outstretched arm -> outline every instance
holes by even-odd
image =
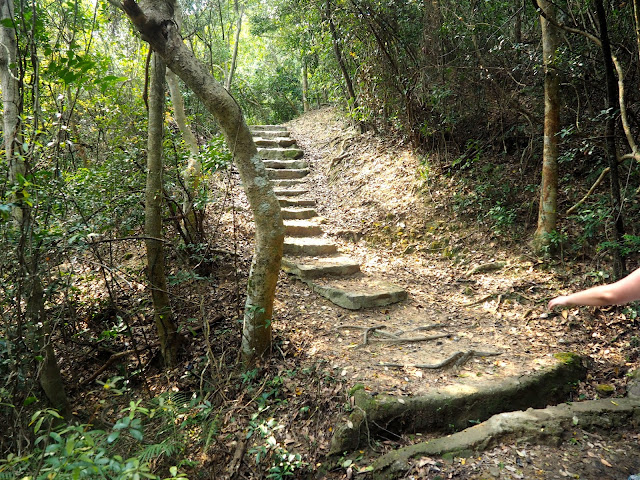
[[[601,306],[607,305],[622,304],[637,300],[640,300],[640,270],[639,268],[626,277],[614,283],[591,288],[565,296],[560,296],[553,299],[549,302],[548,306],[549,310],[556,306],[569,306],[578,305]]]

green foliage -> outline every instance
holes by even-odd
[[[115,444],[118,437],[113,438],[102,430],[93,429],[88,425],[72,425],[61,423],[62,417],[54,410],[41,410],[34,413],[31,419],[33,430],[37,436],[33,449],[28,455],[18,456],[11,454],[0,460],[0,478],[7,473],[15,477],[32,480],[47,480],[53,478],[64,480],[73,480],[103,478],[118,480],[159,479],[163,478],[153,473],[149,462],[142,460],[136,456],[125,458],[115,452],[109,444]],[[127,429],[129,433],[137,432],[131,436],[138,441],[143,440],[141,431],[133,428],[131,420],[141,422],[135,414],[141,410],[132,403],[129,409],[129,415],[117,421],[114,431]],[[186,475],[178,472],[177,467],[169,467],[170,476],[163,479],[168,480],[187,479]],[[124,418],[130,419],[127,427],[121,427]]]

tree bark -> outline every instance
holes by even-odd
[[[164,251],[162,239],[162,177],[163,163],[162,156],[163,150],[165,75],[166,68],[164,62],[154,53],[152,57],[151,79],[149,91],[149,110],[147,160],[147,177],[145,197],[145,227],[147,258],[147,274],[153,302],[155,324],[159,339],[161,352],[165,365],[172,367],[177,363],[177,355],[179,346],[178,335],[173,313],[171,309],[166,281]]]
[[[270,352],[271,342],[271,323],[275,290],[280,268],[284,236],[284,228],[279,203],[274,193],[265,168],[237,103],[196,58],[183,42],[170,15],[159,13],[164,0],[147,1],[144,12],[134,0],[123,0],[124,10],[143,37],[164,60],[167,64],[199,97],[221,126],[239,172],[256,224],[256,243],[247,288],[243,327],[242,350],[245,363],[250,364],[258,357]]]
[[[615,112],[618,105],[618,90],[608,32],[606,14],[602,0],[596,0],[595,4],[600,30],[601,48],[603,55],[607,92],[605,107],[607,111],[605,130],[606,152],[610,170],[610,184],[611,204],[614,218],[615,240],[620,246],[624,236],[624,226],[618,168],[618,157],[615,134],[616,117]],[[619,248],[613,248],[613,271],[616,279],[621,278],[625,273],[625,259]]]
[[[541,193],[539,206],[537,227],[532,244],[535,251],[541,252],[544,247],[549,245],[549,234],[555,230],[557,221],[558,158],[559,151],[558,144],[558,135],[560,128],[560,119],[559,76],[555,65],[559,34],[557,27],[546,18],[555,19],[555,10],[553,4],[546,0],[539,0],[538,2],[545,15],[540,17],[542,32],[544,75],[544,87],[545,107],[544,130],[543,163],[541,185]]]

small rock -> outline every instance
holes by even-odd
[[[597,384],[595,388],[598,393],[599,394],[603,396],[608,396],[612,395],[615,391],[615,387],[609,384]]]
[[[639,474],[635,474],[628,477],[628,480],[640,480],[640,472]]]

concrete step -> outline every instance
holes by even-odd
[[[285,237],[283,248],[283,254],[293,256],[317,256],[332,255],[337,252],[337,246],[327,239],[315,237]]]
[[[319,236],[323,234],[322,228],[318,221],[302,219],[300,220],[284,220],[285,235],[292,237],[306,237]]]
[[[312,257],[283,257],[282,262],[282,270],[288,273],[296,276],[303,280],[314,279],[327,276],[343,276],[352,275],[360,272],[360,265],[352,259],[344,256],[338,256]]]
[[[267,172],[270,179],[277,179],[281,180],[286,179],[297,179],[305,177],[309,174],[309,169],[274,169],[266,168]]]
[[[254,137],[254,142],[258,147],[285,148],[291,147],[297,144],[294,138],[288,137],[276,137],[270,138],[258,137]]]
[[[287,189],[279,188],[274,188],[274,193],[279,197],[286,197],[301,196],[309,193],[309,189],[297,188],[292,188]]]
[[[263,160],[277,160],[298,159],[302,157],[304,153],[301,149],[295,148],[258,148],[258,153]]]
[[[308,169],[308,162],[304,160],[262,160],[266,168],[279,169]]]
[[[315,209],[311,208],[288,207],[281,209],[283,220],[308,219],[318,216]]]
[[[327,279],[307,280],[306,282],[313,291],[326,298],[335,304],[344,308],[352,310],[357,310],[367,308],[385,306],[405,300],[407,297],[407,292],[401,287],[385,281],[362,276],[349,279]]]
[[[316,207],[316,199],[286,198],[278,198],[281,207]]]

